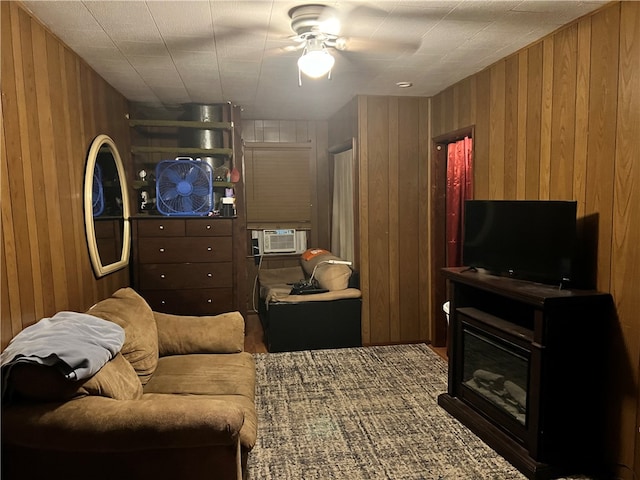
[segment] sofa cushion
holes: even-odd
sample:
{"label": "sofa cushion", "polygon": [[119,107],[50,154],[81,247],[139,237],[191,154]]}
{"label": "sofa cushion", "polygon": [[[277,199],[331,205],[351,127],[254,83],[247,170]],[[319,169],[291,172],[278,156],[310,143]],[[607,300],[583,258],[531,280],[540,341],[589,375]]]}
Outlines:
{"label": "sofa cushion", "polygon": [[255,445],[257,434],[257,418],[255,408],[255,362],[252,355],[246,352],[234,354],[194,354],[163,357],[159,359],[158,366],[152,378],[144,387],[144,396],[151,394],[185,394],[209,396],[229,402],[241,408],[244,413],[245,419],[240,432],[241,444],[250,450]]}
{"label": "sofa cushion", "polygon": [[48,402],[69,400],[76,397],[90,395],[97,395],[121,400],[128,399],[136,399],[142,397],[142,386],[136,372],[119,352],[113,359],[108,362],[94,375],[88,379],[79,381],[68,381],[57,368],[33,363],[20,363],[12,367],[9,378],[10,387],[13,393],[24,399]]}
{"label": "sofa cushion", "polygon": [[234,354],[194,354],[163,357],[159,359],[156,371],[152,378],[144,387],[144,393],[192,394],[211,395],[242,395],[254,402],[255,392],[255,363],[252,355],[246,352]]}
{"label": "sofa cushion", "polygon": [[175,315],[157,312],[153,312],[156,321],[158,336],[159,356],[192,354],[197,353],[240,353],[244,347],[244,319],[239,312],[230,312],[212,316],[197,316]]}
{"label": "sofa cushion", "polygon": [[131,288],[122,288],[114,293],[111,297],[101,301],[92,307],[87,313],[113,322],[121,326],[125,331],[125,341],[121,351],[122,355],[132,366],[137,373],[143,385],[147,382],[155,370],[158,362],[158,345],[157,328],[153,312],[145,300]]}
{"label": "sofa cushion", "polygon": [[329,260],[344,260],[323,249],[309,249],[301,255],[300,260],[301,266],[309,278],[316,269],[314,277],[320,287],[331,291],[347,289],[351,274],[351,270],[348,265],[323,263]]}

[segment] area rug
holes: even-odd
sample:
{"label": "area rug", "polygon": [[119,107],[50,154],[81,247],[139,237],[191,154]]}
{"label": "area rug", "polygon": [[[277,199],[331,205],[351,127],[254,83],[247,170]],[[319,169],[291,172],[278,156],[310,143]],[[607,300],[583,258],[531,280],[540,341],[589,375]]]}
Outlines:
{"label": "area rug", "polygon": [[259,425],[258,443],[250,455],[249,479],[438,479],[442,480],[475,479],[524,480],[524,476],[437,405],[437,396],[446,391],[447,363],[424,344],[383,346],[256,355],[257,383],[256,399]]}
{"label": "area rug", "polygon": [[248,470],[250,480],[349,479],[418,479],[459,480],[464,479],[525,480],[525,477],[437,404],[437,396],[447,390],[447,363],[423,344],[263,354],[256,354],[257,383],[256,398],[259,426],[258,442],[249,457]]}

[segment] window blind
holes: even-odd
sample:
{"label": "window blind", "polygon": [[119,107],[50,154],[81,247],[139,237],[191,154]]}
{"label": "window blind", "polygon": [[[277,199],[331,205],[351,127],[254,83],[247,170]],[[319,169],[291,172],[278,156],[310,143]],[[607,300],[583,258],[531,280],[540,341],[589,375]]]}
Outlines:
{"label": "window blind", "polygon": [[309,228],[311,220],[311,189],[310,166],[311,144],[255,143],[246,143],[244,158],[245,192],[247,228],[264,228],[270,226],[276,226],[282,228]]}

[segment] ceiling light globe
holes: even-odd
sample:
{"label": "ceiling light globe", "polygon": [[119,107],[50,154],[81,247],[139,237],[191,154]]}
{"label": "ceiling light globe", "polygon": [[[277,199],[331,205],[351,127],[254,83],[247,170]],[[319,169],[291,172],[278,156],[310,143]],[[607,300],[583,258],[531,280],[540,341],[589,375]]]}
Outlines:
{"label": "ceiling light globe", "polygon": [[301,72],[312,78],[317,78],[329,73],[335,62],[335,58],[326,51],[324,50],[319,50],[317,51],[310,51],[301,56],[298,61],[298,66]]}

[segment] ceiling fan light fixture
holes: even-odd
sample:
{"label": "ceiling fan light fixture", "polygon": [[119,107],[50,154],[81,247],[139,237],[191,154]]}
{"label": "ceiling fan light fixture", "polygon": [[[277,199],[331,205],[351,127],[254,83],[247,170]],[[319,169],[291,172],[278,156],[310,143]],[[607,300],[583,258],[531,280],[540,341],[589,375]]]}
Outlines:
{"label": "ceiling fan light fixture", "polygon": [[306,52],[298,59],[298,67],[304,74],[312,78],[318,78],[327,74],[330,72],[335,62],[334,57],[329,54],[325,49],[320,51],[314,51]]}
{"label": "ceiling fan light fixture", "polygon": [[300,71],[309,77],[316,78],[329,74],[335,62],[335,58],[328,52],[323,42],[313,38],[308,40],[302,55],[298,60],[298,67]]}

